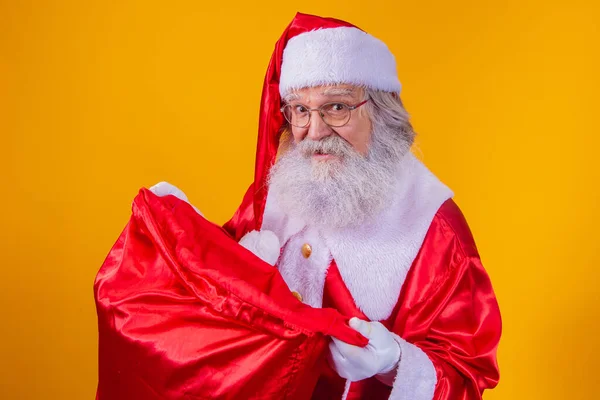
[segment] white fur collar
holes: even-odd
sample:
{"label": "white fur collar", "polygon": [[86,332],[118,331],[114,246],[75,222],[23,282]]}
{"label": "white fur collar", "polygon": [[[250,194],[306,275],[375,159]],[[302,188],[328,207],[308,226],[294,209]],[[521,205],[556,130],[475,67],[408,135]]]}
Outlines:
{"label": "white fur collar", "polygon": [[[395,306],[405,278],[422,244],[433,217],[441,205],[453,195],[450,189],[438,180],[413,154],[409,152],[399,165],[397,183],[394,189],[394,203],[370,222],[354,228],[319,234],[338,266],[341,276],[353,297],[358,308],[372,320],[384,320],[390,316]],[[267,199],[263,220],[262,229],[274,231],[283,246],[291,237],[300,233],[307,224],[297,218],[286,216],[278,206],[270,194]]]}

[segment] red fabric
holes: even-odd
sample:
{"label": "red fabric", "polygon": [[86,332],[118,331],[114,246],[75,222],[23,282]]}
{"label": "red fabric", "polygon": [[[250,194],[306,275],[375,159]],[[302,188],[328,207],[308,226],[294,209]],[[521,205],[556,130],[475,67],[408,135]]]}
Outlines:
{"label": "red fabric", "polygon": [[[499,379],[496,352],[501,333],[501,321],[499,309],[489,278],[482,266],[471,234],[462,214],[454,201],[448,200],[440,209],[434,218],[419,252],[404,283],[396,309],[388,319],[381,322],[393,332],[422,349],[428,356],[436,369],[438,379],[434,400],[480,400],[484,389],[496,387]],[[356,306],[334,262],[329,268],[324,291],[324,306],[338,309],[342,314],[367,319]],[[323,370],[312,399],[326,399],[339,398],[343,392],[345,381],[326,365]],[[347,399],[388,399],[391,389],[374,378],[352,383]]]}
{"label": "red fabric", "polygon": [[496,355],[501,333],[502,322],[497,301],[488,275],[483,267],[470,230],[459,208],[452,200],[448,200],[439,210],[426,236],[425,241],[413,265],[399,299],[399,307],[391,324],[392,330],[408,341],[420,347],[431,359],[437,372],[438,379],[434,399],[470,400],[480,399],[484,389],[495,387],[500,379]]}
{"label": "red fabric", "polygon": [[329,334],[361,346],[367,340],[346,325],[347,320],[333,309],[311,309],[295,299],[276,270],[239,245],[220,228],[203,219],[186,203],[172,196],[160,198],[143,188],[133,202],[133,216],[110,252],[97,276],[94,288],[99,322],[99,379],[97,398],[101,400],[200,399],[310,399],[317,378]]}
{"label": "red fabric", "polygon": [[[396,308],[388,319],[381,322],[393,332],[423,350],[432,362],[437,374],[438,380],[433,400],[480,400],[485,389],[495,388],[499,380],[499,370],[496,357],[502,324],[499,308],[489,277],[482,266],[472,234],[460,210],[453,200],[448,200],[438,210],[429,228],[421,248],[413,263],[400,292]],[[323,297],[323,306],[336,309],[346,316],[368,319],[356,306],[349,291],[343,281],[334,260],[328,270]],[[313,396],[314,400],[340,398],[344,390],[345,381],[326,364],[324,364]],[[383,400],[389,398],[391,389],[374,378],[352,383],[347,399]],[[238,219],[239,226],[247,225],[243,219]],[[230,223],[230,229],[237,227]]]}

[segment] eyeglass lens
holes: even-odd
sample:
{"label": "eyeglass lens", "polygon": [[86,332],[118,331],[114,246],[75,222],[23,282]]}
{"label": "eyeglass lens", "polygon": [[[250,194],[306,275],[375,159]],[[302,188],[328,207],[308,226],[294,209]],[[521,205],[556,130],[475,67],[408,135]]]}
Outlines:
{"label": "eyeglass lens", "polygon": [[[350,117],[350,107],[342,103],[328,103],[321,106],[318,110],[321,117],[325,123],[333,127],[339,127],[345,125],[348,121]],[[309,124],[312,112],[310,109],[302,105],[295,105],[291,104],[284,107],[284,115],[287,121],[294,126],[299,127],[305,127]]]}

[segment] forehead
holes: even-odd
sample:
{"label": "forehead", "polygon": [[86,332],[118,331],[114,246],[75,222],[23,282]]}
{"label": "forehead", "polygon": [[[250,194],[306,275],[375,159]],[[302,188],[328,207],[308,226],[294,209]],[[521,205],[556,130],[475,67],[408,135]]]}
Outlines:
{"label": "forehead", "polygon": [[359,87],[347,84],[338,84],[334,85],[319,86],[297,89],[293,91],[284,98],[285,102],[296,101],[301,101],[306,102],[322,100],[328,100],[332,98],[347,98],[352,99],[358,97],[363,94],[363,89]]}

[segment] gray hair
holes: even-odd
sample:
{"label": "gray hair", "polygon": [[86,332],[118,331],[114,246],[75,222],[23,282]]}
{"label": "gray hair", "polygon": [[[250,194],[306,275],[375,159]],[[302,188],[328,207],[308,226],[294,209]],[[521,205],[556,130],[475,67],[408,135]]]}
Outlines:
{"label": "gray hair", "polygon": [[[364,106],[362,112],[366,112],[371,121],[373,135],[376,135],[379,143],[377,154],[376,156],[384,158],[390,161],[394,160],[398,161],[409,151],[414,142],[416,134],[409,120],[409,115],[397,93],[388,92],[366,88],[362,88],[364,92],[364,99],[370,99]],[[376,140],[372,136],[371,141]]]}
{"label": "gray hair", "polygon": [[406,146],[403,150],[408,151],[414,142],[416,134],[409,120],[410,117],[403,104],[401,99],[397,93],[394,93],[365,88],[365,95],[364,99],[371,99],[365,105],[365,110],[368,114],[373,125],[373,130],[385,131],[388,135],[390,140],[403,142]]}

